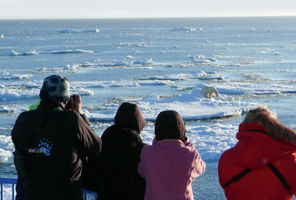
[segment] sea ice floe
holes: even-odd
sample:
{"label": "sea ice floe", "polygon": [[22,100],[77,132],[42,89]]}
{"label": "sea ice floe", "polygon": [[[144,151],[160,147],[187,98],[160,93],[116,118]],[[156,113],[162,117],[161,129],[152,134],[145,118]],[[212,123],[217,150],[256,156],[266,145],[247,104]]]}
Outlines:
{"label": "sea ice floe", "polygon": [[12,50],[10,55],[13,56],[30,56],[42,54],[77,54],[82,53],[91,54],[95,52],[93,50],[77,49],[63,49],[61,50],[43,51],[34,50],[22,52],[16,50]]}
{"label": "sea ice floe", "polygon": [[38,55],[39,53],[39,51],[35,50],[30,51],[26,52],[21,52],[14,50],[12,50],[11,53],[12,56],[25,56]]}
{"label": "sea ice floe", "polygon": [[75,64],[73,65],[67,65],[59,67],[45,67],[37,68],[35,74],[36,72],[39,73],[58,73],[69,72],[73,72],[80,68],[81,67],[83,66],[80,64]]}
{"label": "sea ice floe", "polygon": [[[184,120],[198,120],[205,119],[220,118],[240,115],[241,113],[249,108],[255,105],[250,103],[245,103],[241,101],[237,101],[230,99],[211,99],[203,98],[203,96],[200,92],[200,88],[194,90],[190,93],[175,97],[163,99],[161,99],[156,96],[145,96],[137,103],[141,109],[143,115],[146,119],[150,121],[154,121],[159,112],[165,110],[175,110],[181,114]],[[107,111],[92,113],[90,110],[88,114],[93,121],[105,121],[112,120],[117,108],[114,108]]]}
{"label": "sea ice floe", "polygon": [[172,31],[179,32],[192,32],[199,31],[203,31],[203,28],[197,27],[174,27],[170,30]]}
{"label": "sea ice floe", "polygon": [[190,55],[186,57],[190,58],[193,63],[198,64],[211,64],[216,61],[218,61],[213,57],[207,57],[203,55],[196,55],[194,56]]}
{"label": "sea ice floe", "polygon": [[257,82],[221,82],[217,83],[213,82],[214,83],[208,84],[216,88],[221,94],[233,95],[237,95],[246,94],[252,95],[273,94],[277,94],[292,93],[296,93],[296,85],[294,84],[286,84],[280,83],[282,84],[270,83],[264,83],[256,81]]}
{"label": "sea ice floe", "polygon": [[54,54],[69,54],[84,53],[88,53],[90,54],[95,52],[92,50],[76,49],[66,49],[64,50],[55,50],[47,53]]}
{"label": "sea ice floe", "polygon": [[153,60],[151,58],[149,59],[135,59],[134,57],[130,56],[129,56],[124,59],[120,60],[118,59],[110,61],[105,61],[103,62],[99,60],[93,63],[89,63],[88,62],[89,66],[110,67],[145,67],[150,66],[154,64]]}
{"label": "sea ice floe", "polygon": [[61,29],[56,32],[61,33],[89,33],[87,32],[92,33],[99,33],[100,31],[100,29],[98,28],[94,28],[80,29],[76,29],[71,28],[67,29]]}
{"label": "sea ice floe", "polygon": [[0,135],[0,163],[13,163],[13,156],[14,146],[11,139],[11,136],[4,135]]}
{"label": "sea ice floe", "polygon": [[12,108],[8,108],[10,107],[0,105],[0,113],[12,113],[16,112],[16,110]]}
{"label": "sea ice floe", "polygon": [[0,74],[0,80],[5,80],[18,79],[22,79],[31,78],[34,76],[31,74],[12,74],[8,72],[2,72],[2,74]]}

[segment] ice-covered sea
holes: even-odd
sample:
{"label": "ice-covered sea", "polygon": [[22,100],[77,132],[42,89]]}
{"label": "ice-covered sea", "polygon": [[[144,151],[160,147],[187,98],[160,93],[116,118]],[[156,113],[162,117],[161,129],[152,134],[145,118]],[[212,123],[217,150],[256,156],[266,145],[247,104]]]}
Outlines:
{"label": "ice-covered sea", "polygon": [[[193,182],[193,188],[196,199],[225,199],[223,192],[218,183],[217,164],[222,153],[236,143],[235,134],[244,114],[249,108],[259,104],[267,106],[277,113],[280,120],[296,129],[296,115],[294,111],[296,92],[296,17],[268,17],[264,18],[201,18],[167,19],[115,19],[79,20],[0,20],[0,177],[16,177],[12,154],[14,148],[10,137],[10,133],[17,116],[31,105],[38,101],[39,90],[45,77],[52,74],[62,74],[70,80],[71,92],[82,95],[83,111],[89,118],[98,136],[111,124],[116,110],[122,101],[127,101],[137,103],[148,123],[142,133],[143,140],[150,144],[153,138],[153,123],[158,113],[163,110],[173,109],[179,112],[186,122],[188,136],[198,149],[202,157],[207,163],[207,172]],[[204,87],[214,87],[220,92],[217,98],[205,98],[201,92]]]}

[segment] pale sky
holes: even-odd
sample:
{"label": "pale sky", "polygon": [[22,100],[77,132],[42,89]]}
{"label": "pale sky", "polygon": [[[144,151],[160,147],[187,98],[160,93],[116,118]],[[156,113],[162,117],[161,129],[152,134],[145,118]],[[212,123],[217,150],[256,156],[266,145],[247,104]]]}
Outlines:
{"label": "pale sky", "polygon": [[0,0],[0,19],[17,19],[40,18],[119,18],[123,17],[127,18],[140,17],[204,17],[227,16],[296,16],[296,0]]}

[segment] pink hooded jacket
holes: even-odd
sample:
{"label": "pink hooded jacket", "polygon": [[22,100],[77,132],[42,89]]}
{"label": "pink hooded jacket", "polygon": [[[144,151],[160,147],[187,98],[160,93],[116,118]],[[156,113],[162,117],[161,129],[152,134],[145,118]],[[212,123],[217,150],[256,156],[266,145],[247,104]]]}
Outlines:
{"label": "pink hooded jacket", "polygon": [[206,166],[205,162],[201,159],[197,150],[192,143],[187,140],[185,143],[178,139],[164,139],[158,141],[154,139],[153,145],[144,147],[141,154],[141,161],[138,167],[138,173],[146,179],[146,185],[145,200],[193,200],[192,185],[191,187],[192,178],[195,178],[204,172]]}

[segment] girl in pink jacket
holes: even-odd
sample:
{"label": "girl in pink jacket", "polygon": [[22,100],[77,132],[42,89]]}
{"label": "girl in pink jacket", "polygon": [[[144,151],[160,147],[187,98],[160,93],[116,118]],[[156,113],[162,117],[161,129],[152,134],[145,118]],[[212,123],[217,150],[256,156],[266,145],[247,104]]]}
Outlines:
{"label": "girl in pink jacket", "polygon": [[141,154],[141,160],[138,169],[139,174],[146,179],[146,185],[145,200],[192,200],[194,199],[191,185],[192,179],[197,177],[205,171],[206,164],[200,157],[198,151],[185,135],[185,124],[180,115],[175,111],[163,111],[158,116],[155,123],[155,138],[152,145],[144,147]]}

